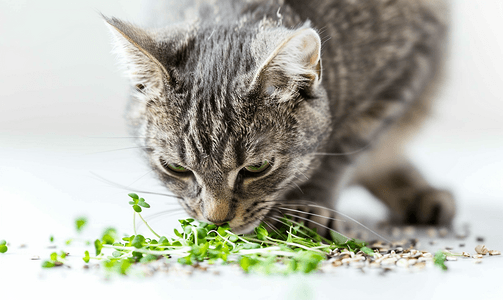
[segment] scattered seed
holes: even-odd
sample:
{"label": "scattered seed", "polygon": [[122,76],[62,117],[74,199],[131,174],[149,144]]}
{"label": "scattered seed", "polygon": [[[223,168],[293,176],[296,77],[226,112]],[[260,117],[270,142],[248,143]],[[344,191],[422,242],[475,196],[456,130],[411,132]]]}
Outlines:
{"label": "scattered seed", "polygon": [[456,257],[452,256],[446,256],[446,260],[449,261],[457,261],[458,259]]}
{"label": "scattered seed", "polygon": [[472,256],[472,258],[477,259],[482,259],[483,257],[484,256],[480,254],[476,254]]}
{"label": "scattered seed", "polygon": [[466,252],[462,252],[462,255],[465,257],[471,257],[471,255],[470,254]]}
{"label": "scattered seed", "polygon": [[489,255],[493,256],[496,255],[501,255],[501,252],[497,250],[489,250]]}
{"label": "scattered seed", "polygon": [[486,255],[489,251],[486,247],[485,245],[478,245],[475,247],[475,251],[479,254]]}
{"label": "scattered seed", "polygon": [[40,260],[40,256],[37,256],[35,255],[30,258],[32,260]]}
{"label": "scattered seed", "polygon": [[484,238],[482,237],[477,237],[476,240],[478,242],[484,242]]}
{"label": "scattered seed", "polygon": [[465,247],[465,245],[466,244],[463,243],[459,244],[459,247]]}
{"label": "scattered seed", "polygon": [[478,264],[482,263],[482,259],[475,259],[474,262],[476,264]]}

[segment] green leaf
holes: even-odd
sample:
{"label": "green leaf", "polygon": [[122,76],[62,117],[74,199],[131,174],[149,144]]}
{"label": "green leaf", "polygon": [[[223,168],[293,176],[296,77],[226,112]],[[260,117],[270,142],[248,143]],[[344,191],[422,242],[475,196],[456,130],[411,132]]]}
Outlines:
{"label": "green leaf", "polygon": [[6,245],[7,244],[6,240],[0,240],[0,245]]}
{"label": "green leaf", "polygon": [[116,229],[112,227],[109,227],[105,229],[102,235],[101,242],[104,244],[112,245],[118,237],[117,231]]}
{"label": "green leaf", "polygon": [[98,239],[96,239],[94,243],[96,254],[96,256],[99,256],[101,253],[103,246],[100,240]]}
{"label": "green leaf", "polygon": [[442,270],[446,270],[448,269],[446,265],[445,264],[446,258],[446,254],[441,251],[437,251],[434,256],[434,264],[441,268]]}
{"label": "green leaf", "polygon": [[168,246],[170,243],[168,239],[164,236],[160,236],[162,237],[160,238],[158,243],[161,245],[166,246]]}
{"label": "green leaf", "polygon": [[135,204],[136,205],[133,205],[134,212],[135,211],[138,213],[142,212],[142,211],[141,207]]}
{"label": "green leaf", "polygon": [[123,255],[124,253],[120,251],[113,251],[112,254],[113,257],[117,258]]}
{"label": "green leaf", "polygon": [[54,237],[52,234],[50,237],[50,241],[51,243],[54,242]]}
{"label": "green leaf", "polygon": [[369,248],[364,246],[365,247],[361,247],[360,250],[363,252],[368,255],[374,255],[374,251],[373,250]]}
{"label": "green leaf", "polygon": [[150,205],[148,203],[147,204],[143,198],[140,198],[138,202],[138,205],[146,208],[150,208]]}
{"label": "green leaf", "polygon": [[266,240],[267,235],[268,237],[268,232],[262,224],[255,228],[255,232],[259,240]]}
{"label": "green leaf", "polygon": [[87,223],[87,219],[84,217],[80,217],[75,220],[75,224],[76,230],[77,232],[81,232]]}
{"label": "green leaf", "polygon": [[42,264],[42,268],[51,268],[55,267],[55,266],[54,262],[48,261],[44,261]]}
{"label": "green leaf", "polygon": [[131,243],[133,247],[138,248],[138,249],[143,247],[143,243],[145,242],[145,238],[141,235],[136,235]]}
{"label": "green leaf", "polygon": [[56,252],[54,252],[50,254],[50,259],[53,261],[57,261],[58,256]]}
{"label": "green leaf", "polygon": [[139,196],[137,194],[133,193],[129,193],[128,196],[135,200],[138,200],[139,198]]}
{"label": "green leaf", "polygon": [[0,244],[0,253],[6,253],[8,251],[8,247],[4,244]]}
{"label": "green leaf", "polygon": [[89,251],[86,250],[85,253],[85,257],[84,255],[83,259],[85,263],[89,263],[90,259],[90,256]]}
{"label": "green leaf", "polygon": [[63,259],[65,259],[67,255],[67,253],[63,251],[60,252],[60,257]]}
{"label": "green leaf", "polygon": [[152,254],[148,254],[144,256],[144,257],[140,259],[140,263],[144,263],[144,264],[149,262],[154,261],[158,259],[158,256]]}

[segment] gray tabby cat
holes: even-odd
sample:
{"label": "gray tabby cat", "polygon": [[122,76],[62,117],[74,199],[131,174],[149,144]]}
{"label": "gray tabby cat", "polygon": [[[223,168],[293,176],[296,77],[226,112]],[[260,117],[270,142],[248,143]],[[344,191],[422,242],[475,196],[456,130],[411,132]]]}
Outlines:
{"label": "gray tabby cat", "polygon": [[[183,5],[159,2],[155,15],[160,16],[151,22],[161,27],[154,29],[143,29],[117,19],[105,17],[113,32],[116,47],[133,85],[128,117],[134,135],[138,137],[150,164],[166,187],[178,197],[181,205],[194,218],[219,224],[226,222],[237,232],[247,232],[263,220],[272,221],[282,214],[296,215],[296,220],[306,221],[324,235],[336,226],[332,209],[334,200],[342,188],[351,184],[361,184],[387,205],[393,221],[417,224],[450,224],[455,212],[455,204],[449,192],[432,187],[403,156],[402,145],[426,118],[439,83],[446,32],[446,9],[440,0],[350,0],[290,1],[286,0],[210,1],[192,0]],[[162,20],[168,13],[172,15],[171,24]]]}

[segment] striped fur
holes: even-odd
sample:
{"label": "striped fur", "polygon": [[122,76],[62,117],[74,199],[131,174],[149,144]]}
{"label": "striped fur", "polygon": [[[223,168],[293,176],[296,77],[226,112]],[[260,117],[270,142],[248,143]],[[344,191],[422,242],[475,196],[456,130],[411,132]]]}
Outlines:
{"label": "striped fur", "polygon": [[[176,24],[156,29],[142,29],[114,18],[104,17],[114,36],[116,49],[134,86],[128,116],[132,131],[146,151],[145,156],[166,187],[182,198],[181,205],[195,218],[216,223],[228,222],[237,232],[246,232],[265,218],[287,213],[288,203],[297,203],[293,215],[328,233],[326,227],[334,228],[333,213],[318,206],[330,207],[341,188],[350,184],[362,184],[388,205],[393,218],[400,222],[449,223],[454,216],[454,203],[449,193],[430,187],[402,155],[401,146],[408,135],[421,124],[431,104],[439,80],[446,29],[445,13],[438,1],[417,0],[257,1],[223,1],[195,1],[197,16]],[[268,160],[272,166],[261,174],[247,173],[244,168]],[[181,165],[190,171],[178,174],[169,169],[168,164]],[[396,178],[406,178],[397,185]],[[181,7],[192,12],[193,8]]]}

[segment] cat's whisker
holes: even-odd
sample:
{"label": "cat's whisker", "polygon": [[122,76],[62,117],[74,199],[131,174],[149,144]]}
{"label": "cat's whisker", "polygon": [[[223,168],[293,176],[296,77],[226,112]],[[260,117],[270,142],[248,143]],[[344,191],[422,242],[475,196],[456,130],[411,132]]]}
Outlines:
{"label": "cat's whisker", "polygon": [[144,177],[152,173],[154,170],[151,170],[149,171],[143,175],[141,176],[137,179],[128,185],[128,188],[135,183]]}
{"label": "cat's whisker", "polygon": [[347,222],[344,220],[338,219],[327,216],[324,216],[322,215],[309,212],[307,212],[299,210],[288,208],[282,207],[280,206],[275,208],[282,210],[286,210],[294,212],[303,213],[301,214],[306,214],[323,218],[340,222]]}
{"label": "cat's whisker", "polygon": [[[334,232],[338,234],[340,234],[340,233],[333,229],[320,223],[309,219],[310,218],[306,218],[296,215],[286,214],[284,213],[285,216],[288,216],[298,218],[305,221],[310,222],[328,230]],[[280,213],[282,212],[280,211],[279,211]]]}
{"label": "cat's whisker", "polygon": [[273,225],[264,220],[261,221],[265,223],[265,224],[279,235],[281,236],[282,235],[277,228]]}
{"label": "cat's whisker", "polygon": [[283,203],[280,205],[285,206],[297,206],[301,205],[302,206],[313,207],[326,210],[340,215],[346,218],[362,227],[378,237],[386,241],[387,242],[391,243],[391,241],[390,241],[381,235],[366,226],[360,222],[349,216],[336,210],[328,208],[324,206],[319,205],[307,200],[294,200],[298,203],[287,204],[289,203]]}
{"label": "cat's whisker", "polygon": [[367,149],[371,146],[371,143],[369,143],[363,147],[353,151],[341,153],[312,153],[313,155],[328,156],[340,156],[351,155],[359,153]]}
{"label": "cat's whisker", "polygon": [[136,146],[134,147],[130,147],[115,149],[108,150],[95,152],[87,153],[83,155],[90,155],[106,153],[111,152],[127,150],[138,149],[150,149],[151,147],[140,146]]}
{"label": "cat's whisker", "polygon": [[[281,218],[284,218],[284,216],[274,215],[276,216],[271,216],[267,217],[269,218],[284,225],[288,227],[291,225],[281,220]],[[287,220],[290,222],[297,225],[302,226],[303,226],[303,224],[299,222],[297,222],[293,220]],[[301,233],[305,236],[309,238],[310,236],[304,232],[302,231],[298,231]]]}
{"label": "cat's whisker", "polygon": [[[167,217],[176,215],[180,214],[185,213],[185,210],[181,207],[177,209],[168,210],[157,213],[147,216],[145,216],[145,220],[149,221],[149,222],[160,217]],[[140,221],[138,221],[136,227],[136,228],[140,228],[141,226],[145,225],[144,222]]]}
{"label": "cat's whisker", "polygon": [[305,180],[309,180],[309,176],[308,178],[304,173],[297,169],[294,170],[301,175],[302,175],[307,179]]}
{"label": "cat's whisker", "polygon": [[106,183],[121,189],[128,190],[138,193],[156,195],[179,199],[182,199],[182,197],[177,196],[169,194],[162,193],[156,192],[152,192],[134,189],[128,187],[109,180],[93,172],[91,172],[91,174]]}

